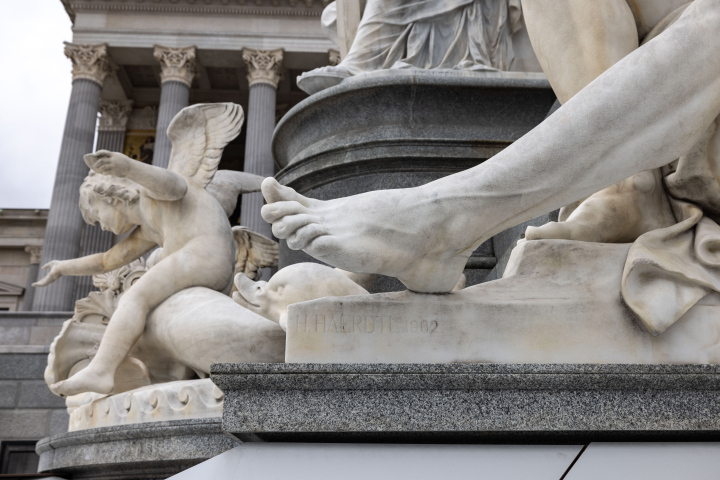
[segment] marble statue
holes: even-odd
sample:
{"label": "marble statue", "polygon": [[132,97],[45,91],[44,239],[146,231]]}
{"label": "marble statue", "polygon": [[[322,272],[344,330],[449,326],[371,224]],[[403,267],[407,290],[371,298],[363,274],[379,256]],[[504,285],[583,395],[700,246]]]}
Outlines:
{"label": "marble statue", "polygon": [[[236,256],[236,246],[226,212],[231,206],[211,194],[221,192],[238,177],[243,180],[233,194],[250,191],[260,178],[239,173],[218,176],[220,183],[208,189],[215,176],[224,146],[239,134],[243,121],[243,111],[237,104],[197,104],[184,109],[175,117],[168,128],[168,135],[173,144],[168,170],[136,162],[119,153],[101,151],[85,156],[85,161],[92,170],[81,187],[80,209],[87,223],[96,224],[118,235],[128,233],[127,237],[107,252],[77,259],[51,262],[45,266],[51,271],[35,285],[44,286],[64,275],[89,275],[112,271],[137,259],[156,247],[163,247],[150,258],[154,264],[120,297],[107,325],[96,353],[85,367],[52,385],[51,389],[57,394],[67,396],[85,392],[110,393],[115,389],[115,375],[142,335],[150,336],[163,322],[149,322],[149,314],[165,318],[162,309],[188,311],[188,302],[197,306],[207,303],[208,296],[221,303],[223,297],[234,306],[227,294],[231,292]],[[162,331],[159,336],[174,343],[172,350],[179,352],[183,343],[176,333]],[[162,327],[171,330],[170,323],[188,321],[177,315],[168,319]],[[193,331],[210,325],[199,325],[181,332],[190,336]],[[209,363],[200,356],[187,362],[191,369],[194,362]],[[191,337],[185,343],[197,341]]]}
{"label": "marble statue", "polygon": [[[331,265],[358,273],[377,273],[397,277],[414,293],[448,293],[456,283],[470,254],[485,240],[507,228],[563,206],[592,197],[567,218],[566,226],[552,225],[528,232],[528,238],[556,237],[634,243],[629,252],[622,281],[623,298],[648,332],[658,335],[670,326],[702,298],[720,290],[720,277],[717,272],[715,200],[718,142],[715,130],[720,109],[720,58],[715,54],[720,44],[720,0],[695,0],[686,5],[683,0],[590,2],[523,0],[523,9],[532,44],[563,106],[532,131],[489,160],[476,167],[415,188],[376,191],[328,201],[307,198],[269,178],[263,181],[262,190],[268,203],[261,212],[278,238],[286,239],[289,248],[302,250]],[[615,223],[609,230],[598,226],[609,216],[615,216]],[[671,203],[662,191],[661,178],[674,199]],[[565,73],[565,67],[578,60],[582,66]]]}
{"label": "marble statue", "polygon": [[[519,0],[391,0],[368,0],[350,50],[338,65],[319,68],[298,77],[298,86],[308,93],[313,93],[337,84],[345,78],[362,73],[389,68],[457,69],[486,71],[509,70],[513,57],[511,35],[520,28],[522,13]],[[334,3],[327,6],[322,19],[323,28],[331,39],[336,39]]]}

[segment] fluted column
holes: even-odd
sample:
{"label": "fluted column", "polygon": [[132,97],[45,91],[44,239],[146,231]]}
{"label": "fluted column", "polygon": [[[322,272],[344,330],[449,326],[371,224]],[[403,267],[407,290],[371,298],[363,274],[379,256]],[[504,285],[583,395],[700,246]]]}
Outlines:
{"label": "fluted column", "polygon": [[30,254],[30,267],[23,298],[22,311],[29,311],[33,309],[33,304],[35,292],[35,287],[32,286],[38,276],[39,268],[39,264],[41,260],[42,250],[42,246],[34,246],[26,246],[24,250]]}
{"label": "fluted column", "polygon": [[[98,127],[96,150],[106,150],[118,152],[123,152],[125,135],[128,119],[132,109],[133,100],[102,100],[99,107],[100,116]],[[84,224],[83,230],[80,256],[85,256],[106,251],[112,247],[114,239],[112,232],[102,230],[99,225]],[[75,300],[85,298],[93,288],[92,277],[88,276],[76,277],[75,288]]]}
{"label": "fluted column", "polygon": [[[79,255],[82,232],[84,223],[78,207],[79,197],[79,188],[88,172],[88,168],[83,161],[83,155],[92,151],[99,104],[102,85],[111,68],[107,50],[107,44],[93,45],[79,45],[66,43],[65,53],[72,61],[73,83],[60,153],[47,225],[42,258],[42,264],[54,259],[61,260],[75,258]],[[37,289],[32,308],[37,311],[68,311],[73,309],[75,277],[63,277],[49,286]]]}
{"label": "fluted column", "polygon": [[173,48],[156,45],[154,49],[154,56],[161,65],[161,96],[159,108],[156,138],[153,160],[153,165],[166,168],[168,164],[172,146],[167,134],[167,127],[178,112],[189,105],[189,93],[192,82],[197,73],[196,52],[196,47]]}
{"label": "fluted column", "polygon": [[[274,176],[274,163],[271,150],[271,144],[275,121],[276,93],[283,57],[283,50],[261,50],[243,49],[243,58],[248,68],[249,94],[244,171],[265,177]],[[260,211],[264,202],[262,193],[243,194],[241,209],[241,224],[269,237],[272,235],[270,225],[261,218]]]}

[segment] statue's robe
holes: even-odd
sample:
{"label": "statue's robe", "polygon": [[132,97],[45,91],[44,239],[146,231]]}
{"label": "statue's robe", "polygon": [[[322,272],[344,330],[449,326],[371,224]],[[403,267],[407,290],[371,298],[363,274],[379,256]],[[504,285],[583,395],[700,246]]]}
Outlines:
{"label": "statue's robe", "polygon": [[513,57],[511,35],[522,26],[520,0],[368,0],[352,47],[342,64],[352,75],[381,69],[400,68],[494,70],[509,70]]}

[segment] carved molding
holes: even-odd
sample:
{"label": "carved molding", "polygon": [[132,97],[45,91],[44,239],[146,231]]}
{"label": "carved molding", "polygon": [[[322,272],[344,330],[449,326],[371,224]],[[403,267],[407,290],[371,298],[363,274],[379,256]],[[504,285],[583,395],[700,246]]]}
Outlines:
{"label": "carved molding", "polygon": [[176,81],[183,83],[190,87],[194,78],[198,72],[196,57],[197,50],[195,46],[183,47],[177,48],[154,45],[154,56],[161,66],[161,82]]}
{"label": "carved molding", "polygon": [[131,114],[128,121],[127,128],[129,130],[156,130],[158,114],[158,106],[147,106],[140,109],[134,109]]}
{"label": "carved molding", "polygon": [[100,116],[98,128],[98,131],[118,131],[123,132],[126,130],[129,116],[132,111],[132,106],[134,102],[131,100],[102,100],[99,107]]}
{"label": "carved molding", "polygon": [[331,0],[215,0],[211,2],[195,0],[157,0],[131,3],[124,0],[62,0],[68,14],[73,22],[77,12],[88,11],[120,11],[131,12],[136,11],[166,13],[197,14],[236,14],[252,16],[289,16],[320,17],[324,7],[329,4]]}
{"label": "carved molding", "polygon": [[332,66],[336,66],[340,63],[341,59],[341,56],[339,51],[334,49],[330,49],[329,51],[328,49],[329,61],[329,65]]}
{"label": "carved molding", "polygon": [[39,264],[41,260],[42,252],[42,246],[29,245],[24,247],[25,252],[30,253],[30,264]]}
{"label": "carved molding", "polygon": [[199,418],[221,418],[224,397],[223,392],[208,379],[196,379],[152,385],[110,396],[95,394],[84,394],[68,398],[67,403],[70,419],[68,431],[73,431],[118,425]]}
{"label": "carved molding", "polygon": [[276,88],[281,77],[281,70],[284,50],[282,48],[274,50],[257,50],[246,48],[243,51],[243,58],[247,66],[248,72],[247,78],[250,86],[260,83],[264,83],[269,84]]}
{"label": "carved molding", "polygon": [[65,46],[64,53],[72,62],[72,74],[73,80],[82,79],[87,79],[95,82],[102,86],[107,75],[112,72],[112,68],[110,58],[107,52],[108,45],[104,43],[96,45],[89,45],[73,44],[68,42],[64,42]]}

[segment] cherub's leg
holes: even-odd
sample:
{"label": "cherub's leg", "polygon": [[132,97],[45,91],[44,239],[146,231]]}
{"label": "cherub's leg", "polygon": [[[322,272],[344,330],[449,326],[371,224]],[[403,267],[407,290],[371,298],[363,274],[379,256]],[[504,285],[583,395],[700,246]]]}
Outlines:
{"label": "cherub's leg", "polygon": [[720,112],[720,34],[720,0],[695,0],[678,22],[656,38],[619,61],[536,128],[491,159],[474,168],[413,189],[377,191],[324,202],[307,199],[267,178],[262,190],[269,204],[263,207],[263,217],[273,224],[274,235],[287,239],[289,247],[302,250],[334,266],[359,273],[380,273],[397,277],[412,290],[423,292],[448,292],[453,288],[472,250],[485,239],[512,226],[589,195],[641,171],[663,166],[686,153]]}
{"label": "cherub's leg", "polygon": [[[66,380],[51,386],[52,390],[61,395],[68,396],[85,392],[109,393],[113,390],[115,372],[144,331],[147,317],[151,310],[175,293],[194,286],[204,286],[220,291],[232,280],[232,262],[219,269],[212,268],[212,258],[196,258],[190,245],[185,248],[168,256],[150,269],[122,296],[103,336],[97,353],[88,366]],[[199,251],[204,251],[201,244]],[[228,270],[223,274],[216,274]]]}

